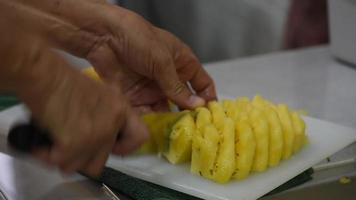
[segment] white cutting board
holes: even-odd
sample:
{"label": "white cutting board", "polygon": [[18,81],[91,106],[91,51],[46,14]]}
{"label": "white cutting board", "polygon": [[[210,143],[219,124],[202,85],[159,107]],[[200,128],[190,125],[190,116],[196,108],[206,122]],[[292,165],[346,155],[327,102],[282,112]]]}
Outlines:
{"label": "white cutting board", "polygon": [[[223,185],[217,184],[208,180],[190,174],[188,165],[181,165],[175,166],[156,156],[135,156],[124,158],[120,158],[112,156],[108,162],[107,165],[129,175],[192,195],[205,199],[224,200],[230,199],[235,200],[248,200],[257,199],[320,161],[356,141],[356,130],[345,127],[328,122],[308,117],[305,117],[309,139],[309,144],[303,148],[300,152],[287,161],[283,161],[279,166],[268,169],[266,172],[253,174],[247,179],[243,181],[232,181]],[[24,117],[23,107],[15,107],[0,113],[0,135],[6,133],[10,125],[16,120]]]}

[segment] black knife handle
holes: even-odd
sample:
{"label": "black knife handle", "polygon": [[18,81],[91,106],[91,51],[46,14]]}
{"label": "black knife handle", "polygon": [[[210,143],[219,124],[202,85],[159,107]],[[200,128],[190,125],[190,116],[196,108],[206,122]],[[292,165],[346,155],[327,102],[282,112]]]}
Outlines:
{"label": "black knife handle", "polygon": [[33,121],[26,123],[18,124],[11,128],[8,135],[8,144],[15,149],[22,152],[26,153],[30,153],[35,149],[41,148],[45,148],[45,147],[49,148],[53,145],[53,141],[49,133],[45,130],[41,128]]}

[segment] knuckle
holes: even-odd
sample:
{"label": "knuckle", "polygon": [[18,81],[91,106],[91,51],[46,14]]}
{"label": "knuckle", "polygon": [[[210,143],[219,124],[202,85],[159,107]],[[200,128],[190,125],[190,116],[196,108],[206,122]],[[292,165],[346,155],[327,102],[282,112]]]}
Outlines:
{"label": "knuckle", "polygon": [[171,91],[169,91],[170,94],[169,95],[173,97],[174,97],[178,96],[184,92],[186,86],[181,82],[179,81],[175,82],[174,82],[171,88],[172,88]]}

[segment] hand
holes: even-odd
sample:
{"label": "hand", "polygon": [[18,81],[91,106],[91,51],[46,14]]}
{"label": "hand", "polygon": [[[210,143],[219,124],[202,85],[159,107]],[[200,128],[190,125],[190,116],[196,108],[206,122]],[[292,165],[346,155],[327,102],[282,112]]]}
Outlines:
{"label": "hand", "polygon": [[107,82],[121,85],[124,93],[128,96],[132,104],[145,110],[166,108],[168,98],[183,108],[192,108],[203,105],[205,102],[216,98],[213,81],[201,65],[196,57],[188,47],[173,35],[152,25],[136,14],[125,9],[107,4],[103,1],[61,0],[56,2],[28,0],[24,2],[56,17],[43,15],[39,19],[45,27],[36,26],[41,33],[57,46],[78,56],[86,58],[91,62],[99,73]]}
{"label": "hand", "polygon": [[[109,82],[122,83],[124,93],[128,95],[132,104],[140,107],[147,111],[151,109],[156,110],[161,110],[166,108],[166,97],[184,108],[193,108],[204,105],[204,100],[208,101],[216,98],[216,95],[213,81],[201,65],[196,57],[188,47],[171,34],[153,26],[140,17],[131,12],[125,11],[127,16],[123,16],[114,8],[112,8],[110,17],[108,17],[106,22],[112,27],[131,27],[124,31],[122,38],[114,33],[121,31],[113,29],[112,34],[108,33],[106,42],[98,43],[87,55],[88,60],[91,61],[101,76]],[[121,16],[122,21],[118,20]]]}
{"label": "hand", "polygon": [[[0,39],[0,54],[3,64],[0,71],[2,89],[13,90],[23,100],[30,109],[34,118],[44,128],[48,129],[54,141],[54,146],[50,149],[38,149],[33,153],[36,157],[49,164],[58,166],[65,172],[69,173],[79,170],[93,176],[98,175],[107,160],[109,154],[113,149],[117,154],[125,155],[138,147],[148,136],[146,128],[135,113],[131,111],[130,106],[116,85],[112,86],[95,82],[85,76],[70,66],[47,46],[44,42],[33,36],[24,36],[17,30],[5,32]],[[9,30],[13,30],[9,24],[4,25],[0,23],[0,27]]]}

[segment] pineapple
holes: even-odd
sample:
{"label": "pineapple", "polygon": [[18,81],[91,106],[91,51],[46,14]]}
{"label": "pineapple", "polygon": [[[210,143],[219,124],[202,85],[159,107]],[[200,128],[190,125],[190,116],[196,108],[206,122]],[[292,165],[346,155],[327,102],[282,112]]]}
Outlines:
{"label": "pineapple", "polygon": [[265,171],[268,165],[269,149],[269,127],[267,121],[267,120],[261,109],[257,108],[258,107],[253,107],[249,114],[249,121],[254,133],[256,142],[256,147],[254,160],[252,168],[253,172],[254,171],[260,172]]}
{"label": "pineapple", "polygon": [[225,112],[226,116],[230,118],[235,122],[238,120],[239,114],[237,109],[237,105],[234,100],[223,100],[222,102],[223,108]]}
{"label": "pineapple", "polygon": [[275,107],[275,108],[277,112],[280,119],[283,132],[284,141],[282,158],[285,159],[287,159],[292,155],[293,151],[295,136],[289,110],[287,105],[283,104],[280,104]]}
{"label": "pineapple", "polygon": [[183,163],[189,161],[190,161],[191,157],[192,145],[192,138],[194,134],[195,130],[195,123],[193,118],[191,114],[187,113],[182,116],[172,127],[172,129],[168,132],[170,132],[168,142],[169,146],[168,148],[168,152],[164,154],[168,161],[172,163],[172,164]]}
{"label": "pineapple", "polygon": [[305,124],[301,117],[300,116],[297,112],[293,112],[292,111],[291,116],[293,127],[295,131],[295,139],[293,147],[293,153],[297,153],[304,144],[305,138]]}
{"label": "pineapple", "polygon": [[225,112],[221,104],[215,101],[212,101],[208,103],[208,107],[211,113],[212,117],[212,121],[214,125],[215,125],[218,130],[222,130],[224,126],[224,121],[226,118]]}
{"label": "pineapple", "polygon": [[219,144],[217,156],[213,174],[213,180],[220,183],[224,183],[230,180],[230,179],[232,175],[235,170],[235,129],[233,120],[229,118],[226,118],[223,122],[223,126],[219,140]]}
{"label": "pineapple", "polygon": [[256,144],[255,137],[253,131],[247,118],[247,116],[245,116],[237,123],[234,125],[236,126],[235,131],[236,132],[235,137],[235,166],[236,168],[233,177],[240,180],[245,178],[249,175],[252,168],[253,163],[254,159]]}
{"label": "pineapple", "polygon": [[205,107],[201,107],[201,108],[196,109],[196,130],[194,136],[193,134],[192,148],[191,169],[191,173],[198,175],[199,175],[200,167],[200,156],[201,148],[200,148],[202,144],[204,130],[207,125],[211,124],[212,119],[210,111],[206,108]]}
{"label": "pineapple", "polygon": [[[139,150],[140,153],[158,153],[163,155],[170,163],[175,164],[190,162],[190,169],[192,174],[201,176],[219,183],[225,183],[232,179],[242,180],[246,178],[253,172],[263,172],[269,167],[277,166],[281,161],[289,158],[296,153],[307,143],[308,139],[305,133],[305,123],[297,111],[290,111],[287,105],[283,104],[276,105],[257,94],[252,100],[246,97],[240,97],[234,100],[224,100],[220,102],[213,101],[208,103],[208,107],[200,107],[193,111],[188,111],[165,113],[157,113],[147,114],[142,117],[145,124],[147,124],[151,137]],[[86,74],[92,78],[99,81],[99,77],[92,68],[85,70]]]}
{"label": "pineapple", "polygon": [[197,141],[196,143],[200,149],[200,155],[198,158],[197,166],[194,167],[199,169],[199,174],[204,177],[211,179],[213,179],[214,168],[215,166],[215,162],[218,152],[218,148],[219,144],[220,136],[217,129],[216,128],[213,124],[208,124],[210,125],[205,126],[203,130],[204,130],[204,135],[201,137],[193,138],[198,140]]}
{"label": "pineapple", "polygon": [[252,103],[253,105],[263,110],[265,116],[266,116],[268,124],[269,124],[269,133],[270,131],[269,140],[269,159],[268,163],[269,167],[272,167],[278,165],[281,159],[283,150],[283,135],[281,123],[275,110],[271,107],[269,102],[258,95],[257,95],[253,98]]}

